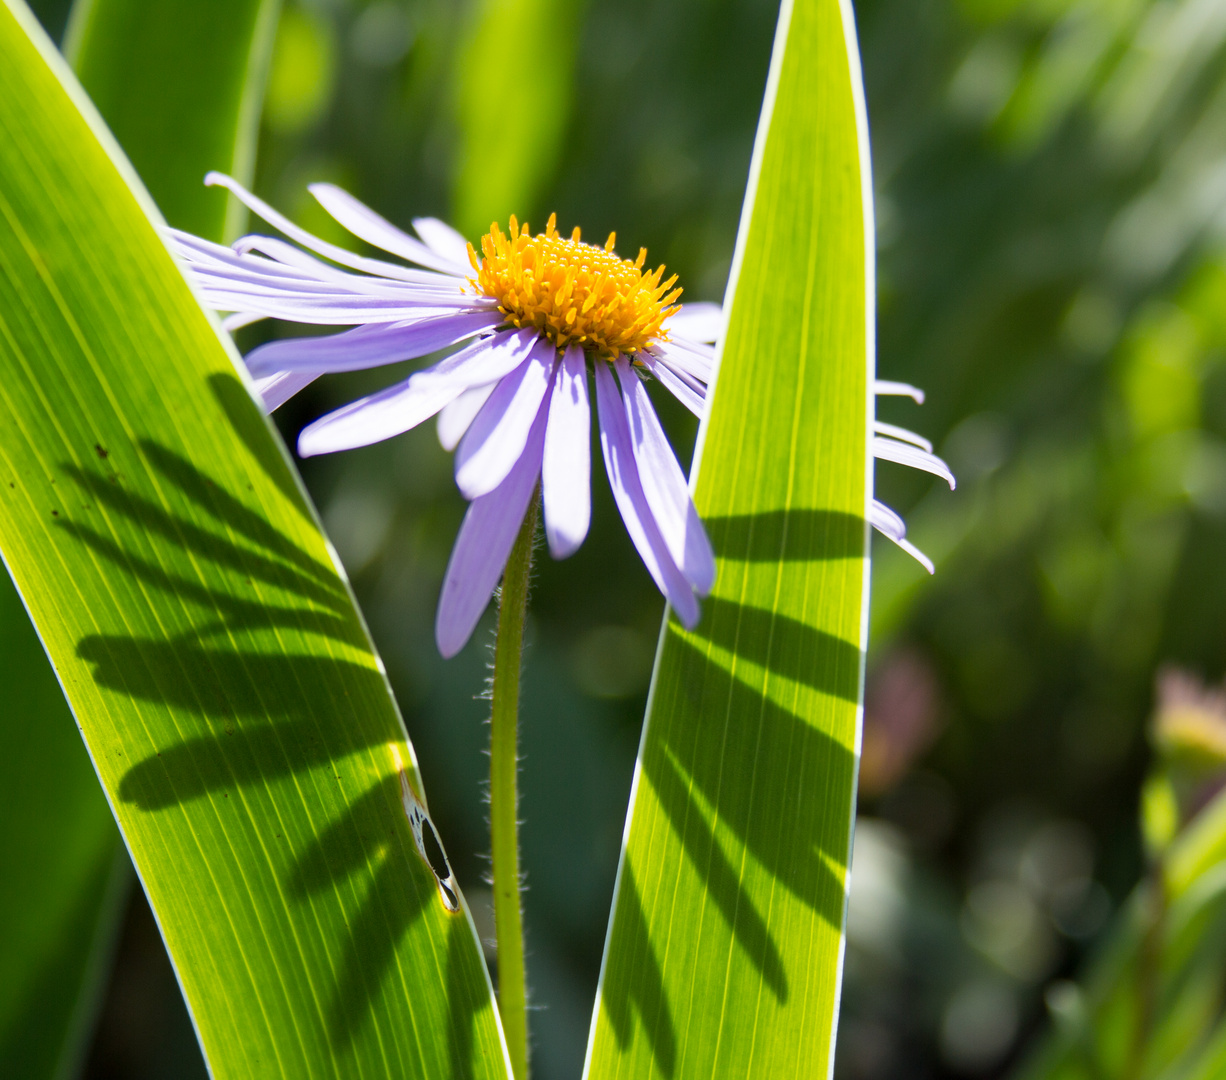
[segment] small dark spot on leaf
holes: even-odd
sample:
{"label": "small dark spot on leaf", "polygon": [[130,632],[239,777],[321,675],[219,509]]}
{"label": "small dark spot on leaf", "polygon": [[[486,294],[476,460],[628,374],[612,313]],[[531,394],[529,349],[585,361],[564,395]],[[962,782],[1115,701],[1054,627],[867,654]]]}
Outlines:
{"label": "small dark spot on leaf", "polygon": [[109,451],[102,447],[100,444],[96,443],[94,448],[99,457],[105,460],[109,455]]}
{"label": "small dark spot on leaf", "polygon": [[58,517],[59,515],[57,510],[52,510],[51,512],[53,516],[54,516]]}
{"label": "small dark spot on leaf", "polygon": [[432,870],[441,883],[452,874],[449,867],[440,842],[429,819],[422,819],[422,832],[423,844],[428,862]]}

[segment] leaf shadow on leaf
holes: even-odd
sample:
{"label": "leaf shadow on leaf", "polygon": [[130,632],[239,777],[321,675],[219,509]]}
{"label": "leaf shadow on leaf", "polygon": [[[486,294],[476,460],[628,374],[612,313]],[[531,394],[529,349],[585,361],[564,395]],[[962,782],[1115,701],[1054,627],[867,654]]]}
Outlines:
{"label": "leaf shadow on leaf", "polygon": [[863,557],[865,541],[865,521],[863,517],[841,511],[818,509],[791,508],[747,514],[708,517],[702,521],[714,548],[723,556],[749,562],[810,561]]}
{"label": "leaf shadow on leaf", "polygon": [[676,1067],[676,1031],[664,986],[661,965],[653,947],[641,897],[630,862],[627,858],[623,863],[617,888],[617,917],[609,950],[619,970],[629,973],[624,992],[602,993],[601,1002],[620,1046],[625,1052],[633,1035],[631,1008],[636,1013],[648,1036],[656,1064],[666,1076],[674,1075]]}
{"label": "leaf shadow on leaf", "polygon": [[[818,726],[811,714],[814,690],[846,706],[858,703],[861,661],[860,647],[786,615],[714,595],[704,600],[701,623],[690,633],[671,620],[666,628],[656,696],[641,758],[642,771],[694,871],[739,948],[780,1004],[789,1000],[789,964],[803,962],[801,957],[784,957],[771,931],[763,896],[779,883],[837,933],[842,927],[854,763],[853,750]],[[714,519],[706,522],[720,559],[746,562],[859,558],[864,554],[865,521],[856,515],[804,510]],[[601,1001],[620,1042],[626,1045],[629,1001],[635,1002],[661,1070],[671,1074],[675,1048],[666,1057],[660,1047],[670,1045],[658,1028],[669,1016],[663,981],[641,951],[651,947],[640,891],[650,883],[634,880],[627,856],[617,900],[615,942],[625,941],[609,951],[610,965]],[[649,885],[672,893],[674,870],[666,869]],[[746,856],[770,877],[750,874],[753,892],[746,887]]]}
{"label": "leaf shadow on leaf", "polygon": [[[64,466],[85,495],[140,529],[138,541],[123,543],[80,521],[61,519],[58,527],[146,588],[174,596],[189,622],[188,630],[163,638],[94,633],[78,641],[77,654],[90,663],[96,683],[122,695],[171,707],[181,719],[196,715],[202,726],[127,768],[118,785],[119,800],[149,813],[245,787],[262,792],[270,782],[336,768],[343,758],[402,737],[387,712],[373,718],[354,711],[354,704],[387,694],[383,676],[372,667],[330,655],[288,654],[236,647],[239,632],[290,629],[366,646],[365,634],[336,575],[218,483],[170,449],[145,441],[140,453],[159,478],[145,496],[134,493],[101,451],[98,472]],[[283,879],[288,897],[304,905],[332,891],[360,895],[357,913],[348,917],[326,1014],[328,1044],[343,1049],[353,1044],[389,979],[408,977],[399,943],[437,895],[433,877],[420,860],[401,806],[398,777],[390,774],[345,804],[342,812],[295,853]],[[455,1077],[472,1075],[473,1016],[489,1002],[474,992],[477,957],[465,919],[451,918],[446,956],[436,958],[454,1028],[446,1051]],[[212,520],[185,520],[156,502],[163,481]],[[254,581],[275,587],[288,602],[262,604]],[[201,565],[222,571],[204,577]]]}
{"label": "leaf shadow on leaf", "polygon": [[252,396],[234,374],[218,373],[207,378],[210,389],[234,430],[263,471],[303,518],[313,523],[313,516],[275,444],[268,437],[267,422],[252,407]]}

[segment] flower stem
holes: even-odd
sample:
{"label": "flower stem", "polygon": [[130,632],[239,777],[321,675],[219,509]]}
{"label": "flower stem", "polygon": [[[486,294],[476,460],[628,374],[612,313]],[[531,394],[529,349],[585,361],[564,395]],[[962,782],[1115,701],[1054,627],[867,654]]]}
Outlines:
{"label": "flower stem", "polygon": [[493,675],[489,788],[493,892],[497,945],[499,1007],[515,1080],[528,1080],[527,1002],[519,870],[517,799],[517,726],[524,627],[537,516],[537,498],[534,494],[505,568],[501,590]]}

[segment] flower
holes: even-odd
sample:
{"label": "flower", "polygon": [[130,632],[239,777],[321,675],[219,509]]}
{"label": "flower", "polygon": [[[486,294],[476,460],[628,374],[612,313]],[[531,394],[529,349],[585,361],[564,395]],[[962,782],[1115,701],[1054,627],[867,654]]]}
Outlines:
{"label": "flower", "polygon": [[509,235],[494,227],[482,242],[483,260],[452,228],[432,218],[413,221],[420,240],[403,233],[336,186],[315,183],[309,190],[338,222],[358,238],[417,265],[411,267],[356,255],[301,230],[228,177],[212,174],[205,181],[227,187],[254,212],[301,246],[264,236],[246,236],[229,249],[171,229],[171,239],[207,305],[232,314],[224,322],[229,329],[266,317],[306,323],[357,325],[336,335],[275,341],[253,350],[245,360],[269,412],[325,372],[349,371],[423,356],[458,344],[460,349],[400,383],[336,410],[304,428],[297,443],[302,456],[365,446],[405,431],[437,414],[440,441],[456,453],[456,483],[470,503],[447,568],[436,620],[436,639],[443,656],[453,656],[467,641],[494,590],[539,481],[547,542],[554,558],[566,558],[583,543],[590,521],[590,370],[593,375],[601,446],[616,504],[647,569],[684,624],[693,627],[715,574],[714,555],[677,462],[646,391],[642,377],[653,376],[697,416],[703,409],[721,315],[717,304],[676,305],[675,278],[663,279],[663,268],[644,272],[645,250],[633,262],[613,254],[614,236],[601,248],[558,233],[552,217],[544,233],[533,236],[512,217]]}
{"label": "flower", "polygon": [[[555,217],[535,237],[512,216],[506,235],[495,224],[481,241],[481,259],[460,234],[435,218],[414,219],[417,238],[404,233],[333,184],[313,184],[308,189],[328,213],[355,237],[415,265],[409,266],[354,254],[302,230],[227,176],[210,173],[205,182],[226,187],[252,211],[299,245],[260,235],[247,235],[228,248],[170,229],[171,241],[207,305],[229,314],[223,323],[229,330],[263,318],[354,327],[331,336],[284,339],[255,348],[245,359],[267,410],[274,410],[324,372],[350,371],[412,359],[457,346],[458,350],[395,385],[344,406],[305,427],[297,446],[304,457],[368,445],[406,431],[436,415],[441,444],[456,452],[456,483],[470,502],[446,571],[436,619],[436,639],[444,657],[464,646],[489,601],[539,482],[548,547],[555,559],[570,556],[585,539],[590,521],[590,373],[594,382],[601,446],[611,488],[626,527],[649,573],[686,627],[698,623],[699,600],[714,585],[715,557],[643,382],[653,377],[697,416],[703,412],[723,313],[717,304],[675,304],[681,291],[661,267],[645,272],[645,248],[633,262],[614,253],[615,234],[601,247],[584,243],[577,227],[568,239],[557,231]],[[879,424],[872,445],[876,455],[952,476],[920,436]],[[902,519],[874,499],[873,524],[931,568],[931,564],[906,541]],[[876,392],[922,394],[900,384],[878,383]]]}

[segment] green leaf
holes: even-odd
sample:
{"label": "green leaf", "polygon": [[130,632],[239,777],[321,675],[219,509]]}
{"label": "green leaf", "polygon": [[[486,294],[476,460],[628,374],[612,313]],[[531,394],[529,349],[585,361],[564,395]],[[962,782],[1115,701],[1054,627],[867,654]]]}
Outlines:
{"label": "green leaf", "polygon": [[[6,867],[0,902],[0,1075],[31,1078],[74,1075],[94,1024],[132,875],[108,806],[53,673],[6,573],[0,576],[0,682],[7,687],[5,721],[0,727],[0,758],[13,764],[12,780],[0,792],[0,865]],[[174,146],[178,165],[221,141],[240,161],[219,157],[214,164],[242,168],[254,145],[262,53],[268,52],[264,25],[275,13],[275,5],[247,0],[200,34],[200,8],[177,13],[165,4],[135,4],[130,0],[80,0],[73,25],[90,33],[77,41],[77,55],[123,131],[126,153],[150,164],[162,203],[221,239],[225,199],[201,184],[201,173],[178,177],[164,168],[166,146]],[[131,123],[134,100],[144,109],[141,123]],[[192,69],[165,59],[188,53]]]}
{"label": "green leaf", "polygon": [[207,3],[167,3],[163,0],[76,0],[66,34],[65,51],[83,85],[170,225],[219,241],[239,233],[244,217],[242,206],[219,189],[204,189],[203,178],[210,169],[226,172],[249,185],[253,171],[258,120],[281,0],[211,0]]}
{"label": "green leaf", "polygon": [[0,723],[0,759],[7,764],[7,777],[0,789],[0,926],[0,1076],[35,1079],[74,1074],[95,1015],[98,997],[130,876],[109,809],[53,673],[7,574],[0,573],[0,685],[4,686],[4,707]]}
{"label": "green leaf", "polygon": [[506,1059],[488,979],[469,917],[448,914],[403,813],[391,747],[405,745],[405,733],[374,648],[273,430],[235,375],[235,357],[196,303],[150,222],[157,215],[83,94],[25,8],[8,0],[0,10],[0,548],[54,663],[159,923],[215,1077],[506,1076]]}
{"label": "green leaf", "polygon": [[[583,0],[481,0],[474,12],[469,37],[459,57],[459,111],[460,143],[454,188],[455,222],[464,234],[476,237],[486,232],[494,220],[504,221],[507,213],[515,213],[522,219],[536,211],[536,201],[556,166],[570,113]],[[508,64],[506,57],[518,50],[526,62]]]}
{"label": "green leaf", "polygon": [[836,0],[799,0],[783,5],[733,273],[729,322],[694,484],[695,498],[718,554],[718,578],[697,630],[688,633],[670,618],[663,632],[644,732],[586,1070],[590,1077],[812,1077],[828,1075],[838,998],[865,639],[867,384],[871,353],[871,235],[863,100],[850,9]]}

